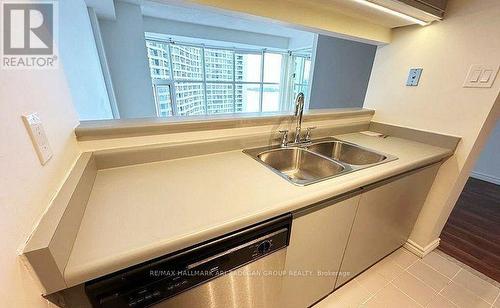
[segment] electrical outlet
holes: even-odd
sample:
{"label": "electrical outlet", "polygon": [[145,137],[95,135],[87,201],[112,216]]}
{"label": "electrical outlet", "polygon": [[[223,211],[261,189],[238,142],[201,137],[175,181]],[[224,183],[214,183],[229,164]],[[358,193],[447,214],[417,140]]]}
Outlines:
{"label": "electrical outlet", "polygon": [[471,66],[464,82],[463,87],[470,88],[491,88],[495,79],[499,69],[499,65],[471,65]]}
{"label": "electrical outlet", "polygon": [[41,164],[45,165],[48,160],[52,157],[52,151],[50,146],[41,121],[37,113],[33,113],[28,115],[23,115],[22,117],[35,149]]}
{"label": "electrical outlet", "polygon": [[421,68],[414,68],[410,69],[407,81],[406,86],[418,86],[419,80],[423,69]]}

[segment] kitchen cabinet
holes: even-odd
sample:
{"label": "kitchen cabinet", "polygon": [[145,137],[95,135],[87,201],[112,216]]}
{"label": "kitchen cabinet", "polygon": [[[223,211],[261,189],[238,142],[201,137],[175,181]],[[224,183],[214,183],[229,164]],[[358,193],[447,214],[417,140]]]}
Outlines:
{"label": "kitchen cabinet", "polygon": [[438,170],[440,164],[436,164],[405,174],[398,178],[381,182],[365,188],[366,192],[361,195],[357,211],[340,270],[342,272],[350,272],[350,276],[339,276],[335,287],[337,288],[399,247],[405,243],[414,225]]}
{"label": "kitchen cabinet", "polygon": [[282,296],[283,304],[280,306],[289,308],[296,307],[308,307],[332,291],[335,285],[336,275],[340,267],[342,257],[360,198],[359,194],[356,196],[343,198],[316,204],[309,208],[294,214],[290,242],[287,251],[285,266],[286,275],[283,281]]}

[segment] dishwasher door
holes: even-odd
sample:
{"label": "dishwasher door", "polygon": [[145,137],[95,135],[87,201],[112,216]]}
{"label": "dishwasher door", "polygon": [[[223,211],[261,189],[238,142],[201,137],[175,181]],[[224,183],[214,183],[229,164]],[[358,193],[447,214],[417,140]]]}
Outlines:
{"label": "dishwasher door", "polygon": [[196,308],[200,307],[215,308],[275,308],[280,306],[279,302],[282,284],[282,280],[286,254],[286,249],[282,249],[255,261],[233,271],[169,299],[152,306],[155,308]]}
{"label": "dishwasher door", "polygon": [[224,308],[239,307],[277,307],[280,296],[281,284],[285,263],[286,248],[289,242],[292,219],[290,213],[280,216],[185,249],[89,282],[85,284],[85,292],[94,308],[117,308],[132,307],[136,308],[155,307],[219,307]]}

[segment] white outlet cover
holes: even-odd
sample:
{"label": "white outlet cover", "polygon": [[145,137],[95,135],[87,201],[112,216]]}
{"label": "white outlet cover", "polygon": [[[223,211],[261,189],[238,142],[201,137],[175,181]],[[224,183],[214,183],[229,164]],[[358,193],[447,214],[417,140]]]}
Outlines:
{"label": "white outlet cover", "polygon": [[463,87],[474,88],[491,88],[493,84],[499,69],[499,65],[471,65],[471,66],[464,82]]}
{"label": "white outlet cover", "polygon": [[407,81],[406,86],[418,86],[419,80],[421,76],[423,69],[421,68],[411,68],[409,72],[408,78]]}
{"label": "white outlet cover", "polygon": [[36,152],[41,164],[45,165],[52,156],[52,151],[43,127],[43,125],[37,113],[33,113],[22,116],[23,121],[29,134]]}

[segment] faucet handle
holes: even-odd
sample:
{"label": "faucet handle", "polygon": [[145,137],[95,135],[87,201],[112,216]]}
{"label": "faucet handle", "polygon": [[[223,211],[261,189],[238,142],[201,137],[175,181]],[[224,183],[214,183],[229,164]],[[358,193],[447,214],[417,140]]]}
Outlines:
{"label": "faucet handle", "polygon": [[311,132],[312,130],[318,128],[315,126],[311,126],[313,127],[307,127],[306,129],[306,133],[305,140],[306,142],[311,140]]}
{"label": "faucet handle", "polygon": [[279,130],[279,133],[282,134],[281,139],[281,147],[285,147],[287,145],[288,141],[288,132],[290,131],[286,130]]}

